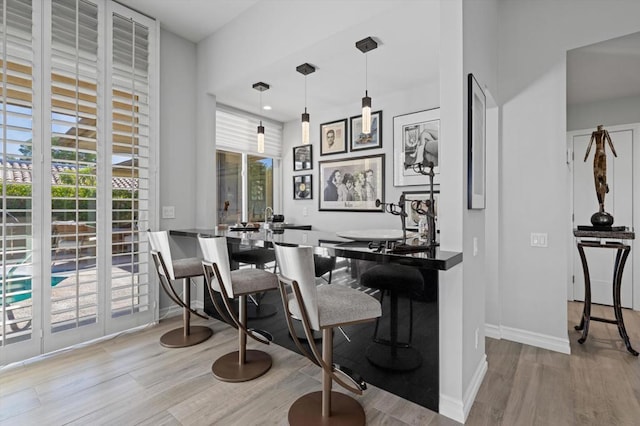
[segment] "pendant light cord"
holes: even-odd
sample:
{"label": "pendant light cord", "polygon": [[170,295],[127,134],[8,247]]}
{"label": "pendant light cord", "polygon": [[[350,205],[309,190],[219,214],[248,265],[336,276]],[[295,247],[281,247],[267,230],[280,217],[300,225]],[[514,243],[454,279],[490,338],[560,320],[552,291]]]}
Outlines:
{"label": "pendant light cord", "polygon": [[365,54],[365,92],[368,97],[368,54]]}

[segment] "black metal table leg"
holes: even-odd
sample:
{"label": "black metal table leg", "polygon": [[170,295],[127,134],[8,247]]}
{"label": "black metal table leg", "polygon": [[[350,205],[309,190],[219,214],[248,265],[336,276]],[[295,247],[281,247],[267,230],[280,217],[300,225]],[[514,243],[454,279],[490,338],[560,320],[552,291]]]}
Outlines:
{"label": "black metal table leg", "polygon": [[[611,243],[601,244],[598,242],[590,241],[588,242],[578,242],[577,246],[580,256],[583,269],[585,286],[585,297],[582,317],[579,325],[575,326],[575,330],[582,331],[582,336],[577,340],[582,345],[586,340],[588,335],[590,320],[616,324],[620,335],[624,342],[628,352],[635,356],[640,354],[632,348],[624,323],[621,302],[621,293],[622,277],[626,261],[630,252],[630,246],[622,243]],[[616,249],[616,258],[615,260],[612,287],[613,293],[613,308],[616,320],[594,317],[591,316],[591,289],[590,276],[584,249],[584,247],[587,247]]]}

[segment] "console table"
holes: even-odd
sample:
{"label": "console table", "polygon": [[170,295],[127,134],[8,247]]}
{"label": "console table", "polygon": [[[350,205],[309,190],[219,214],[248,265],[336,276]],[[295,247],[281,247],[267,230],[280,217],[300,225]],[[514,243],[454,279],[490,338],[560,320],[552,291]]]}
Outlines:
{"label": "console table", "polygon": [[[634,232],[628,231],[588,230],[574,229],[574,235],[577,239],[577,247],[580,257],[584,274],[585,290],[585,298],[583,311],[580,323],[575,329],[582,332],[582,336],[578,341],[581,345],[585,342],[588,336],[590,321],[595,321],[616,324],[620,335],[624,342],[627,350],[636,357],[639,353],[632,348],[624,323],[621,304],[621,286],[624,267],[631,249],[630,245],[624,243],[624,240],[630,240],[635,238]],[[584,248],[600,248],[616,250],[613,279],[613,305],[615,320],[591,316],[591,287],[589,271]],[[582,240],[582,238],[595,238],[598,240]]]}

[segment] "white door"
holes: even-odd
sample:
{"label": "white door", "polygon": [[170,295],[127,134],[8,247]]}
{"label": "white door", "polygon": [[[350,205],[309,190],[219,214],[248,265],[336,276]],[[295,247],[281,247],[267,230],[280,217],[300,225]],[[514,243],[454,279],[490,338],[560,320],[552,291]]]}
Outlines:
{"label": "white door", "polygon": [[[633,129],[622,126],[607,128],[618,157],[613,156],[608,146],[606,147],[607,157],[607,182],[611,191],[605,196],[605,210],[614,216],[614,226],[626,226],[633,229],[633,188],[632,184],[633,146]],[[593,159],[595,148],[595,142],[591,149],[587,162],[583,161],[593,129],[571,133],[571,137],[574,156],[573,167],[573,201],[574,227],[581,225],[591,225],[589,217],[599,209],[593,177]],[[593,303],[612,305],[613,298],[612,293],[613,268],[616,251],[612,249],[584,248],[589,268]],[[632,284],[633,264],[630,255],[625,265],[621,290],[622,307],[632,307],[633,299],[633,288]],[[584,276],[579,255],[576,247],[573,251],[573,295],[575,300],[584,300]]]}

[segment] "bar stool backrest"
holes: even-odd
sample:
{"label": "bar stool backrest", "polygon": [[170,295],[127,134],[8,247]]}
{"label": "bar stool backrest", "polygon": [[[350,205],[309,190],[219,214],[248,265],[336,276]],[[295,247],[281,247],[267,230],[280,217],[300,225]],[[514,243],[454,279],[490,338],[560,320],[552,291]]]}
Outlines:
{"label": "bar stool backrest", "polygon": [[169,242],[167,231],[147,231],[150,245],[152,250],[160,254],[166,269],[166,273],[160,266],[158,270],[159,274],[163,275],[169,274],[168,278],[173,282],[175,278]]}
{"label": "bar stool backrest", "polygon": [[[231,279],[231,271],[226,237],[206,237],[198,236],[198,238],[204,261],[217,265],[219,273],[228,295],[235,298]],[[217,276],[216,276],[212,283],[214,290],[221,293],[220,284]]]}
{"label": "bar stool backrest", "polygon": [[316,330],[320,330],[317,298],[317,290],[315,282],[315,276],[313,252],[313,247],[293,247],[274,244],[276,254],[276,258],[280,269],[280,274],[284,277],[290,280],[295,280],[298,284],[307,315],[312,329]]}

